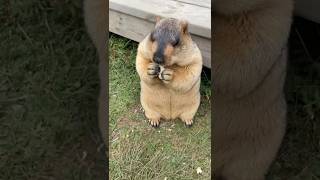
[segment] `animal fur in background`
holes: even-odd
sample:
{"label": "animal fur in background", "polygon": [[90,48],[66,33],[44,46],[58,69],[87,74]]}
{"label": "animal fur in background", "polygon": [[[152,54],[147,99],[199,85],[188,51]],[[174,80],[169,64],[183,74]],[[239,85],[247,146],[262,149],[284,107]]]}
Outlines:
{"label": "animal fur in background", "polygon": [[234,180],[263,180],[279,148],[285,132],[286,122],[286,104],[283,89],[285,79],[287,55],[286,47],[290,28],[293,5],[292,0],[214,0],[213,5],[213,55],[212,62],[214,82],[213,105],[214,143],[213,166],[215,179]]}
{"label": "animal fur in background", "polygon": [[98,99],[99,105],[98,114],[99,126],[104,143],[107,144],[107,126],[108,120],[107,113],[108,109],[107,86],[107,75],[106,52],[107,30],[107,0],[84,0],[85,22],[90,36],[97,49],[99,56],[99,68],[100,88],[99,101]]}
{"label": "animal fur in background", "polygon": [[202,68],[202,57],[200,51],[197,46],[192,40],[188,30],[188,23],[183,20],[179,20],[171,18],[161,19],[157,18],[155,28],[139,45],[136,60],[136,69],[140,77],[141,83],[141,96],[140,100],[146,116],[152,126],[157,127],[160,123],[160,119],[172,119],[179,118],[188,126],[192,125],[195,113],[196,113],[200,103],[200,76]]}

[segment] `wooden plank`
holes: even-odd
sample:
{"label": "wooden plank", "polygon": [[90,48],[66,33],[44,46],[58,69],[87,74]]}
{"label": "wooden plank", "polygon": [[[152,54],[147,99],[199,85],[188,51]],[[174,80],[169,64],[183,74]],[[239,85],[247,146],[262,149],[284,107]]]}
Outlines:
{"label": "wooden plank", "polygon": [[[142,41],[144,39],[146,35],[152,31],[154,27],[154,23],[149,21],[146,21],[143,19],[132,16],[115,11],[111,10],[109,10],[109,31],[138,42]],[[197,44],[202,53],[203,57],[204,64],[205,66],[210,68],[211,66],[211,40],[197,35],[191,34],[193,39]]]}
{"label": "wooden plank", "polygon": [[156,16],[167,17],[171,17],[180,19],[184,19],[188,20],[191,33],[208,38],[211,38],[211,9],[207,8],[184,3],[173,0],[161,0],[163,1],[155,0],[109,0],[109,9],[147,20],[154,23]]}
{"label": "wooden plank", "polygon": [[211,41],[212,40],[208,39],[195,35],[192,34],[192,38],[193,40],[198,46],[200,50],[203,57],[203,60],[204,66],[211,68]]}
{"label": "wooden plank", "polygon": [[132,16],[115,11],[109,10],[109,31],[120,35],[138,42],[142,41],[145,36],[154,28],[154,23]]}
{"label": "wooden plank", "polygon": [[211,0],[195,0],[197,1],[191,0],[174,0],[177,1],[185,3],[194,5],[208,8],[212,9],[211,8]]}

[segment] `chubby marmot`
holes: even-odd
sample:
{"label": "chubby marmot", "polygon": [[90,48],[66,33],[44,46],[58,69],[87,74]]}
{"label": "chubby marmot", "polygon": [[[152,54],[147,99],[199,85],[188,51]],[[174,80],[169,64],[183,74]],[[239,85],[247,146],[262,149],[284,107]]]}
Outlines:
{"label": "chubby marmot", "polygon": [[192,41],[191,37],[188,31],[188,23],[184,20],[179,20],[171,18],[161,19],[157,18],[155,28],[139,45],[136,60],[136,69],[140,77],[141,83],[141,95],[140,100],[146,116],[152,126],[157,127],[161,118],[169,120],[179,118],[188,126],[192,125],[194,116],[200,104],[200,76],[202,69],[202,57],[199,49],[196,44]]}
{"label": "chubby marmot", "polygon": [[286,46],[290,28],[293,5],[291,0],[215,0],[213,4],[213,60],[214,94],[213,108],[214,126],[214,160],[213,164],[215,179],[236,180],[263,180],[271,163],[275,157],[285,132],[286,120],[286,104],[283,89],[286,72]]}

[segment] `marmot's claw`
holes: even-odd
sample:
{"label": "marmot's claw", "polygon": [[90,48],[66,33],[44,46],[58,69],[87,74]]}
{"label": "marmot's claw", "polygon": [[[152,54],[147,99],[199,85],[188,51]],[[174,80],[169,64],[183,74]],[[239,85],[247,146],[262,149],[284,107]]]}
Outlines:
{"label": "marmot's claw", "polygon": [[192,118],[191,120],[185,121],[185,123],[186,127],[190,128],[191,126],[192,128],[193,122]]}
{"label": "marmot's claw", "polygon": [[150,120],[149,118],[149,123],[152,127],[156,128],[159,127],[160,124],[160,120]]}

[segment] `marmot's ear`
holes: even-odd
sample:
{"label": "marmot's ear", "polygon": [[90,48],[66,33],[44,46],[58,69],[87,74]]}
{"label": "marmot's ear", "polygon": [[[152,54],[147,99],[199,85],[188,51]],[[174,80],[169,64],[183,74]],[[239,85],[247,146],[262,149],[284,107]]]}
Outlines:
{"label": "marmot's ear", "polygon": [[188,21],[186,20],[181,20],[180,23],[181,28],[181,32],[185,34],[188,33]]}
{"label": "marmot's ear", "polygon": [[160,16],[156,16],[155,18],[156,22],[157,25],[160,21],[161,19],[161,17]]}

